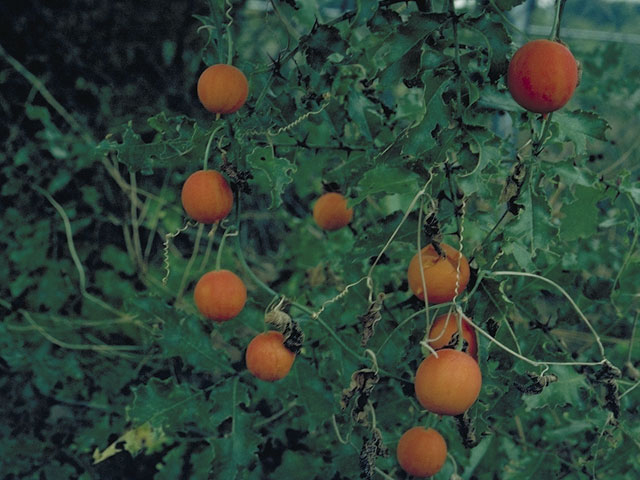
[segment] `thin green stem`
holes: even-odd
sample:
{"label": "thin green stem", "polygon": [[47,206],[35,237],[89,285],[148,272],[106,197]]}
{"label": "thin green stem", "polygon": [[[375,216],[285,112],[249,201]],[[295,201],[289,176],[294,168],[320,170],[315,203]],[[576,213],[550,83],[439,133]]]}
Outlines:
{"label": "thin green stem", "polygon": [[535,274],[523,272],[501,271],[488,272],[488,276],[517,276],[533,278],[543,281],[553,286],[562,293],[564,297],[568,300],[584,323],[585,323],[594,336],[603,360],[606,360],[605,351],[598,334],[593,327],[590,322],[582,312],[578,306],[568,293],[560,286],[556,283],[549,279]]}
{"label": "thin green stem", "polygon": [[489,3],[493,9],[496,14],[501,17],[503,22],[511,27],[512,30],[518,33],[523,37],[527,37],[526,32],[517,27],[504,13],[502,9],[495,4],[495,0],[489,0]]}
{"label": "thin green stem", "polygon": [[532,148],[532,154],[535,158],[543,151],[547,138],[545,138],[547,134],[551,121],[553,113],[547,113],[543,118],[543,122],[542,127],[539,133],[533,141]]}
{"label": "thin green stem", "polygon": [[231,16],[231,12],[233,7],[230,0],[226,0],[226,4],[229,8],[225,11],[225,15],[229,22],[227,23],[226,27],[227,41],[228,45],[227,58],[227,64],[231,65],[233,58],[233,41],[232,37],[231,26],[233,23],[233,17]]}
{"label": "thin green stem", "polygon": [[[478,246],[474,248],[474,252],[482,248],[488,240],[498,228],[507,216],[509,209],[505,209],[505,210],[494,226],[492,228],[485,236]],[[475,257],[475,252],[469,258],[469,264],[473,261]]]}
{"label": "thin green stem", "polygon": [[254,429],[258,429],[280,418],[285,415],[293,409],[299,405],[295,399],[284,408],[278,412],[268,417],[261,421],[257,422],[253,424]]}
{"label": "thin green stem", "polygon": [[598,362],[566,362],[544,361],[538,361],[532,360],[516,352],[508,347],[486,332],[470,320],[468,323],[479,333],[504,350],[519,359],[534,366],[549,366],[553,365],[558,366],[595,366],[604,364],[608,361],[604,359]]}
{"label": "thin green stem", "polygon": [[553,41],[559,41],[559,33],[561,21],[562,13],[566,0],[556,0],[554,20],[549,39]]}
{"label": "thin green stem", "polygon": [[146,266],[144,262],[140,237],[140,219],[138,216],[137,202],[138,204],[137,189],[137,183],[135,171],[130,171],[130,183],[131,187],[130,194],[130,205],[131,225],[135,258],[138,266],[141,269],[143,276],[146,271]]}
{"label": "thin green stem", "polygon": [[456,224],[458,231],[458,235],[460,235],[462,230],[460,217],[458,214],[458,206],[456,200],[456,189],[454,187],[449,160],[447,157],[444,164],[445,172],[449,188],[451,200],[454,209],[455,215]]}
{"label": "thin green stem", "polygon": [[199,272],[200,271],[204,270],[207,264],[212,250],[214,238],[216,233],[219,226],[219,221],[213,224],[211,229],[207,235],[208,239],[207,244],[203,258],[199,268]]}
{"label": "thin green stem", "polygon": [[267,292],[275,298],[279,298],[280,294],[273,290],[256,275],[250,267],[247,262],[242,251],[240,243],[239,234],[236,238],[236,246],[235,250],[238,258],[245,271],[258,286]]}
{"label": "thin green stem", "polygon": [[83,127],[53,96],[39,78],[33,74],[27,69],[17,60],[7,53],[5,49],[0,44],[0,56],[4,57],[7,62],[32,85],[63,119],[90,145],[94,145],[95,141],[86,128]]}
{"label": "thin green stem", "polygon": [[376,465],[375,469],[376,473],[377,473],[384,478],[382,479],[389,480],[395,480],[394,478],[390,476],[385,472],[378,467]]}
{"label": "thin green stem", "polygon": [[69,218],[64,209],[48,192],[37,185],[32,185],[32,188],[45,197],[57,211],[63,221],[69,251],[79,276],[79,287],[82,295],[88,300],[117,315],[122,317],[126,315],[100,299],[90,294],[86,289],[86,277],[84,268],[77,253],[73,239],[71,224]]}
{"label": "thin green stem", "polygon": [[[623,273],[625,271],[631,260],[635,251],[638,241],[640,227],[640,223],[637,209],[634,200],[629,193],[624,196],[628,199],[632,209],[635,222],[635,227],[633,231],[633,238],[629,247],[621,268],[619,269],[613,282],[612,293],[616,288]],[[611,302],[618,312],[618,308],[613,301],[613,296],[611,296]]]}
{"label": "thin green stem", "polygon": [[[409,322],[416,317],[423,314],[423,309],[420,310],[413,313],[401,322],[386,336],[384,340],[381,344],[376,351],[376,355],[380,354],[383,348],[391,338],[392,336]],[[428,308],[435,309],[440,308],[447,305],[446,303],[444,304],[433,305]]]}
{"label": "thin green stem", "polygon": [[634,340],[636,329],[637,324],[640,316],[640,312],[636,313],[633,324],[631,334],[629,340],[629,347],[627,357],[627,363],[631,364],[632,352],[634,344]]}
{"label": "thin green stem", "polygon": [[373,429],[377,428],[377,421],[375,411],[375,409],[370,399],[368,402],[369,409],[371,414],[371,429]]}
{"label": "thin green stem", "polygon": [[236,376],[233,383],[232,398],[232,417],[231,415],[232,420],[231,435],[233,436],[236,431],[237,421],[236,423],[237,417],[237,398],[238,388],[240,377]]}
{"label": "thin green stem", "polygon": [[343,438],[339,430],[337,423],[335,414],[333,414],[332,417],[332,423],[334,430],[335,433],[340,443],[345,445],[348,444],[349,440],[349,435],[346,440],[344,439]]}
{"label": "thin green stem", "polygon": [[185,289],[191,269],[195,260],[197,256],[202,235],[204,227],[204,224],[200,223],[197,231],[193,249],[192,254],[188,262],[185,270],[183,274],[176,298],[176,303],[179,303],[181,299]]}
{"label": "thin green stem", "polygon": [[458,114],[462,115],[462,99],[461,88],[462,70],[460,62],[460,53],[458,33],[458,24],[455,7],[454,0],[449,0],[449,12],[451,16],[452,28],[453,32],[454,50],[455,65],[458,70],[458,74],[456,93]]}
{"label": "thin green stem", "polygon": [[507,327],[514,341],[514,345],[515,345],[519,354],[522,354],[522,352],[518,342],[517,336],[511,325],[511,324],[506,316],[505,317],[504,322],[503,322]]}
{"label": "thin green stem", "polygon": [[27,311],[21,309],[19,312],[31,325],[35,330],[52,343],[62,348],[73,350],[86,350],[95,351],[103,353],[118,352],[137,352],[143,349],[139,346],[133,345],[117,345],[95,344],[73,344],[60,340],[53,336],[43,327],[36,322]]}
{"label": "thin green stem", "polygon": [[218,131],[224,127],[224,123],[215,128],[212,132],[208,140],[204,155],[203,162],[203,170],[207,170],[208,162],[208,160],[213,139],[215,135]]}
{"label": "thin green stem", "polygon": [[638,381],[631,387],[621,394],[619,398],[621,399],[622,398],[631,392],[635,389],[640,386],[640,381]]}
{"label": "thin green stem", "polygon": [[424,196],[422,200],[418,214],[418,225],[416,239],[419,269],[425,308],[424,307],[425,319],[425,336],[427,335],[430,328],[431,322],[429,313],[430,311],[428,297],[428,291],[427,289],[422,257],[421,237],[422,225],[422,218],[424,203]]}
{"label": "thin green stem", "polygon": [[238,236],[238,230],[230,231],[228,228],[224,233],[220,242],[217,253],[216,257],[215,270],[220,270],[221,267],[222,253],[225,243],[227,237],[232,236]]}
{"label": "thin green stem", "polygon": [[276,15],[285,28],[290,37],[297,43],[299,42],[300,35],[290,23],[282,14],[275,0],[271,0],[272,6]]}
{"label": "thin green stem", "polygon": [[[371,279],[374,269],[383,255],[399,232],[401,227],[406,221],[418,200],[425,196],[428,185],[430,184],[433,177],[430,172],[429,179],[418,193],[414,197],[404,214],[403,217],[382,249],[371,266],[367,275],[367,278]],[[420,249],[419,239],[418,241],[418,249]],[[420,211],[422,211],[422,207],[421,205]]]}

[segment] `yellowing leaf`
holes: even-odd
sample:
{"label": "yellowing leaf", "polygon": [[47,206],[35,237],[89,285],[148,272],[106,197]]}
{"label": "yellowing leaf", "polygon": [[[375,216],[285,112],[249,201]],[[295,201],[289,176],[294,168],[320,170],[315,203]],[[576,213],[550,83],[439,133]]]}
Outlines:
{"label": "yellowing leaf", "polygon": [[97,447],[93,454],[94,464],[99,463],[122,451],[121,444],[124,442],[123,448],[134,456],[144,450],[146,454],[158,451],[169,439],[164,433],[162,428],[153,428],[148,422],[136,428],[129,430],[122,435],[102,452]]}

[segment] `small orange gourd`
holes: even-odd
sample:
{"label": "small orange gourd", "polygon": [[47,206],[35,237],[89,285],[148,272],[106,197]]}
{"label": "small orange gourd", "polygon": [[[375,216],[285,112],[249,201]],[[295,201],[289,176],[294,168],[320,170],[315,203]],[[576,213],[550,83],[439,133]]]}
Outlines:
{"label": "small orange gourd", "polygon": [[434,475],[440,471],[446,461],[447,453],[447,446],[445,441],[441,434],[432,428],[427,429],[416,426],[406,431],[401,437],[398,442],[396,451],[398,462],[404,471],[411,475],[418,477],[425,477]]}
{"label": "small orange gourd", "polygon": [[233,204],[233,193],[225,178],[218,172],[214,170],[201,170],[195,172],[189,176],[183,185],[181,195],[181,199],[184,210],[189,216],[198,222],[208,224],[216,222],[225,218],[231,211]]}
{"label": "small orange gourd", "polygon": [[424,359],[416,371],[414,383],[416,396],[420,404],[429,411],[441,415],[448,415],[455,416],[463,413],[477,400],[482,384],[482,378],[480,369],[477,362],[469,355],[461,351],[450,349],[442,349]]}
{"label": "small orange gourd", "polygon": [[203,106],[210,112],[218,114],[228,114],[233,113],[240,109],[246,101],[249,89],[247,80],[244,74],[237,68],[231,65],[223,64],[216,64],[209,67],[203,71],[199,78],[197,85],[197,91],[198,97]]}
{"label": "small orange gourd", "polygon": [[579,71],[577,62],[568,48],[559,42],[542,39],[538,39],[526,43],[516,51],[509,64],[507,75],[507,82],[508,88],[514,100],[520,105],[531,112],[540,113],[547,113],[557,110],[566,104],[572,96],[577,86],[579,79]]}
{"label": "small orange gourd", "polygon": [[[461,294],[465,289],[469,281],[470,275],[469,265],[466,257],[454,248],[444,243],[439,243],[445,257],[440,256],[431,243],[422,249],[420,254],[416,253],[410,262],[407,273],[409,286],[412,291],[419,299],[424,300],[424,292],[420,267],[420,259],[422,262],[422,267],[427,293],[428,302],[434,304],[447,302],[453,299],[456,294]],[[458,277],[458,263],[460,272]]]}
{"label": "small orange gourd", "polygon": [[252,339],[247,348],[245,359],[247,368],[251,374],[260,379],[266,381],[275,381],[284,378],[289,372],[295,360],[295,354],[284,346],[284,337],[281,332],[273,331],[269,331],[260,334]]}
{"label": "small orange gourd", "polygon": [[328,192],[319,197],[313,208],[313,217],[317,225],[324,230],[332,231],[337,230],[349,224],[353,217],[353,208],[347,208],[347,200],[342,194],[335,192]]}
{"label": "small orange gourd", "polygon": [[206,317],[216,322],[223,322],[231,319],[237,316],[243,309],[247,299],[247,291],[243,281],[235,274],[228,270],[215,270],[204,274],[196,284],[194,294],[194,301],[199,311]]}

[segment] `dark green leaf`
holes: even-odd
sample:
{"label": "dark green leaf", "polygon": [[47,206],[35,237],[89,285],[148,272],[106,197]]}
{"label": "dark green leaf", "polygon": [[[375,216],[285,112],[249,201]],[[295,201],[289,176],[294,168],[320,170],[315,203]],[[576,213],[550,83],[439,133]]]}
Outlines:
{"label": "dark green leaf", "polygon": [[569,242],[574,241],[580,238],[589,238],[596,233],[597,226],[602,220],[601,216],[597,207],[597,202],[603,198],[603,193],[601,189],[576,185],[574,193],[576,199],[573,203],[564,205],[561,211],[563,215],[560,227],[560,234],[565,241]]}
{"label": "dark green leaf", "polygon": [[278,208],[282,203],[282,195],[286,186],[293,181],[293,175],[297,169],[296,165],[285,158],[274,156],[273,149],[269,147],[257,147],[245,158],[254,176],[255,182],[259,184],[262,190],[270,193],[271,199],[271,203],[270,208]]}
{"label": "dark green leaf", "polygon": [[587,139],[589,138],[606,141],[606,132],[610,127],[606,121],[593,112],[561,110],[553,114],[553,121],[557,124],[559,131],[559,136],[566,141],[570,141],[574,144],[577,155],[583,155],[587,150]]}

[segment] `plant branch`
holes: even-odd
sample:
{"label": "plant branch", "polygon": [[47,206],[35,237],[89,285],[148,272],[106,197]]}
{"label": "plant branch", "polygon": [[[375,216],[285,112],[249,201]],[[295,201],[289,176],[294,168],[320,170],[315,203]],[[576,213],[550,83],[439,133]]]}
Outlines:
{"label": "plant branch", "polygon": [[594,336],[604,362],[606,359],[605,351],[598,334],[593,327],[590,322],[582,312],[575,302],[564,289],[550,279],[535,274],[523,272],[498,271],[488,273],[489,276],[519,276],[533,278],[543,281],[553,286],[562,293],[564,297],[568,300],[584,323],[585,323]]}
{"label": "plant branch", "polygon": [[57,101],[38,77],[33,74],[17,60],[6,52],[6,51],[0,44],[0,55],[39,92],[42,96],[65,121],[90,145],[94,145],[95,141],[85,128]]}
{"label": "plant branch", "polygon": [[562,14],[566,1],[567,0],[556,0],[554,20],[549,39],[553,41],[559,41],[559,33],[561,21]]}
{"label": "plant branch", "polygon": [[61,217],[63,221],[68,247],[79,277],[79,287],[82,295],[88,300],[121,317],[126,315],[100,299],[87,292],[86,285],[86,277],[84,268],[77,253],[73,239],[72,230],[69,218],[64,209],[48,192],[37,185],[32,185],[32,188],[38,192],[46,198],[56,210]]}
{"label": "plant branch", "polygon": [[74,350],[85,350],[101,352],[136,352],[141,350],[141,347],[134,345],[120,345],[72,344],[58,339],[47,332],[47,330],[36,322],[27,311],[20,309],[19,312],[40,334],[52,343],[62,348]]}
{"label": "plant branch", "polygon": [[204,224],[200,223],[197,231],[193,249],[192,254],[188,262],[185,270],[183,274],[178,292],[176,296],[176,303],[179,303],[181,299],[185,289],[191,269],[196,258],[198,253],[200,242],[204,227]]}

